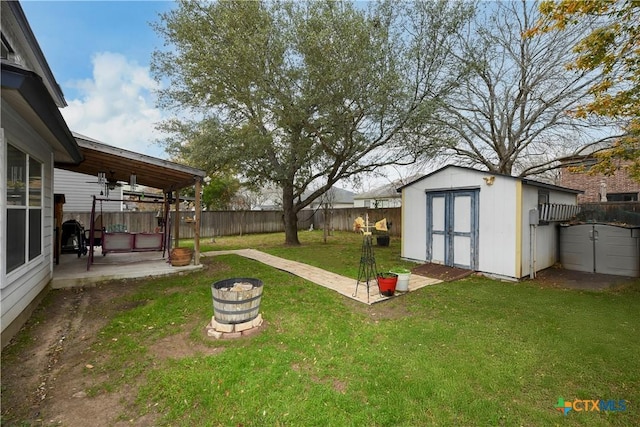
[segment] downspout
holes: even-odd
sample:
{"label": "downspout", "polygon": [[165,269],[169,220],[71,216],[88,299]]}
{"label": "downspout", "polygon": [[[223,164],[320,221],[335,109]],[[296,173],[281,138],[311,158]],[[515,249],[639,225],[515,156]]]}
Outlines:
{"label": "downspout", "polygon": [[515,277],[520,278],[522,277],[522,250],[523,252],[522,243],[523,224],[522,199],[522,182],[518,180],[515,184],[515,213],[516,217],[515,232]]}
{"label": "downspout", "polygon": [[537,225],[533,224],[530,224],[530,273],[529,275],[530,279],[535,279],[536,275],[536,257],[537,247],[536,249],[537,243],[536,239],[537,237]]}
{"label": "downspout", "polygon": [[534,225],[534,233],[533,252],[533,278],[537,277],[536,276],[537,270],[536,264],[537,244],[537,225]]}
{"label": "downspout", "polygon": [[[401,251],[400,255],[402,259],[405,255],[405,243],[404,245],[405,240],[402,237],[403,235],[406,236],[409,234],[405,234],[405,216],[403,212],[405,208],[405,192],[403,189],[401,192],[401,216],[400,214],[401,220],[400,229],[401,247]],[[426,199],[426,194],[425,197]],[[426,206],[426,201],[425,204]]]}
{"label": "downspout", "polygon": [[529,211],[530,238],[530,273],[529,275],[530,279],[534,279],[536,276],[536,264],[537,242],[537,227],[539,223],[539,214],[538,209],[534,208]]}

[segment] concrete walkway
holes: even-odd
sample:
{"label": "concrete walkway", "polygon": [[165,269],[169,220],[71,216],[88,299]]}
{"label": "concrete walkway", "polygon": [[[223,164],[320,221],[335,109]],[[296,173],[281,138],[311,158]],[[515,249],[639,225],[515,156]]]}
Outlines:
{"label": "concrete walkway", "polygon": [[[375,279],[369,281],[369,295],[367,295],[367,283],[360,283],[356,292],[357,280],[326,271],[320,268],[274,256],[254,249],[243,249],[241,250],[215,251],[202,253],[201,256],[208,257],[221,255],[234,254],[258,261],[278,269],[285,271],[332,290],[357,301],[367,304],[372,304],[392,298],[383,296],[379,293]],[[443,282],[440,280],[412,274],[409,283],[409,293],[425,286]]]}
{"label": "concrete walkway", "polygon": [[[54,289],[86,286],[114,279],[130,279],[154,277],[166,275],[182,274],[192,271],[202,269],[202,265],[190,265],[183,267],[172,267],[160,252],[118,253],[111,253],[104,257],[98,252],[89,271],[87,271],[87,257],[78,258],[75,254],[62,255],[60,265],[55,265],[51,285]],[[326,271],[320,268],[274,256],[254,249],[244,249],[240,250],[205,252],[200,255],[206,257],[229,254],[233,254],[255,260],[278,269],[288,272],[309,281],[337,292],[347,297],[366,304],[372,304],[392,298],[380,295],[375,279],[370,280],[368,290],[366,282],[357,284],[357,280]],[[441,282],[440,280],[412,274],[409,283],[409,293],[425,286]]]}

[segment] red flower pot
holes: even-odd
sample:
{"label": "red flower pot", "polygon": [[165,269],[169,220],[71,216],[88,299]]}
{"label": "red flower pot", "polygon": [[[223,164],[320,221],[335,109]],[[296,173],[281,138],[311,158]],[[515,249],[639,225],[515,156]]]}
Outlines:
{"label": "red flower pot", "polygon": [[380,293],[385,296],[392,296],[395,292],[397,281],[397,275],[392,273],[380,273],[377,277],[378,285]]}

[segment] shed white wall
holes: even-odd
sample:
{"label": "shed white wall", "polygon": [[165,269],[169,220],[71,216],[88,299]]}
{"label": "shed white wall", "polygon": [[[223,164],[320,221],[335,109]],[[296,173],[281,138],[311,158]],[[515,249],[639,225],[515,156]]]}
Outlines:
{"label": "shed white wall", "polygon": [[[0,257],[0,301],[1,321],[3,336],[6,330],[19,328],[30,315],[34,307],[33,303],[46,287],[52,277],[53,265],[53,152],[51,148],[28,123],[19,116],[8,104],[3,101],[1,106],[2,110],[2,128],[4,136],[2,143],[2,164],[4,169],[7,142],[43,163],[42,235],[42,251],[40,255],[16,269],[7,274],[6,269],[6,257]],[[0,215],[0,242],[2,242],[1,253],[6,253],[6,173],[2,173],[0,189],[2,189]]]}
{"label": "shed white wall", "polygon": [[[554,265],[559,259],[559,225],[555,221],[548,224],[537,226],[535,230],[536,234],[535,269],[536,272]],[[529,222],[529,210],[536,208],[537,210],[539,188],[524,184],[522,194],[522,243],[521,254],[522,262],[521,273],[518,278],[529,276],[531,272],[531,228]],[[553,190],[549,190],[549,203],[558,204],[577,205],[577,195]]]}
{"label": "shed white wall", "polygon": [[[65,203],[62,209],[66,212],[90,212],[92,208],[93,196],[100,197],[100,193],[103,188],[97,184],[97,176],[93,176],[56,168],[54,172],[54,193],[65,195]],[[102,212],[110,212],[123,211],[124,202],[108,201],[110,202],[102,202]],[[123,200],[123,190],[121,186],[109,191],[109,199]],[[95,209],[100,210],[100,203]]]}
{"label": "shed white wall", "polygon": [[521,185],[519,181],[511,178],[496,176],[493,185],[487,185],[483,178],[492,174],[461,168],[449,167],[404,188],[402,192],[402,233],[403,237],[402,242],[401,257],[422,261],[426,261],[426,240],[427,220],[426,191],[470,189],[479,189],[479,236],[478,271],[515,278],[518,263],[517,252],[517,232],[518,227],[517,214],[517,187]]}
{"label": "shed white wall", "polygon": [[[479,226],[479,271],[502,276],[514,277],[518,262],[517,243],[517,236],[515,231],[518,227],[517,218],[517,212],[518,194],[520,182],[512,179],[496,176],[493,185],[483,185],[480,194],[479,207],[480,211]],[[477,173],[479,179],[490,175]]]}

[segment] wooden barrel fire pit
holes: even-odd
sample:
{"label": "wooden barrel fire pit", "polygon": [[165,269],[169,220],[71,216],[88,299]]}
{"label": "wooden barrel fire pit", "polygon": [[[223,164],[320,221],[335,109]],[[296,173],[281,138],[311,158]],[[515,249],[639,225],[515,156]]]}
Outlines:
{"label": "wooden barrel fire pit", "polygon": [[263,285],[262,281],[254,278],[232,278],[216,282],[211,285],[213,300],[214,317],[217,322],[225,324],[238,324],[253,320],[258,316],[263,289]]}

